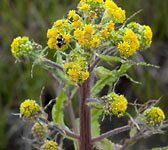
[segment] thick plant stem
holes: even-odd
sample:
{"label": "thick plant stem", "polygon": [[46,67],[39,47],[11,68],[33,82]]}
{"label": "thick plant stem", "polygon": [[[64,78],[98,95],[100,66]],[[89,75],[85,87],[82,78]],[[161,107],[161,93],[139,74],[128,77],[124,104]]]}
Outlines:
{"label": "thick plant stem", "polygon": [[91,97],[90,96],[90,78],[89,76],[88,80],[87,80],[83,83],[82,84],[80,87],[80,97],[81,95],[80,104],[80,139],[79,150],[92,150],[91,135],[91,120],[90,109],[87,104],[87,98]]}

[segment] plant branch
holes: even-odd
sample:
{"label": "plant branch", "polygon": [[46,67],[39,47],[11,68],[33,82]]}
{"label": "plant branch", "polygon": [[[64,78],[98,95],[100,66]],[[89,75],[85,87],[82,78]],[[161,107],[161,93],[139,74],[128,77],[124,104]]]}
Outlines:
{"label": "plant branch", "polygon": [[54,125],[50,125],[47,127],[52,128],[70,137],[75,139],[79,140],[79,135],[72,132],[66,129],[58,127],[57,125],[53,124]]}
{"label": "plant branch", "polygon": [[44,57],[42,57],[42,60],[46,63],[62,71],[63,71],[63,67],[60,65]]}
{"label": "plant branch", "polygon": [[[92,72],[96,66],[100,61],[101,59],[99,57],[95,57],[97,58],[92,62],[89,72]],[[106,55],[113,51],[116,47],[115,48],[114,46],[110,48],[102,53],[102,55]]]}
{"label": "plant branch", "polygon": [[128,18],[126,19],[121,28],[123,28],[129,20],[133,18],[135,16],[143,10],[141,9],[139,10],[132,15]]}
{"label": "plant branch", "polygon": [[120,148],[120,150],[124,150],[128,147],[132,145],[137,141],[143,138],[144,138],[144,134],[143,133],[139,133],[139,134],[135,136],[130,139],[126,140],[125,144]]}
{"label": "plant branch", "polygon": [[109,137],[113,135],[118,134],[120,133],[131,129],[131,126],[129,125],[124,126],[119,128],[114,129],[103,134],[99,136],[95,137],[92,139],[92,143],[97,142],[95,141],[101,140],[105,138]]}

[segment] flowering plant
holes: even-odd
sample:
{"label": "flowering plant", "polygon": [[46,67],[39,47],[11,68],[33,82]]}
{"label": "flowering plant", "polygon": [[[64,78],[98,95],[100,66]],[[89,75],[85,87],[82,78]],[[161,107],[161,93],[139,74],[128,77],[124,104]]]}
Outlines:
{"label": "flowering plant", "polygon": [[[60,86],[61,90],[55,99],[49,102],[56,101],[52,109],[52,117],[53,121],[49,122],[44,111],[47,106],[43,109],[33,100],[27,100],[22,103],[20,107],[20,118],[32,120],[35,124],[32,129],[33,134],[36,139],[36,144],[44,150],[53,150],[62,149],[62,144],[58,144],[55,139],[47,140],[56,129],[63,137],[73,140],[75,149],[84,150],[100,149],[107,150],[115,149],[123,150],[137,141],[138,139],[146,137],[155,133],[162,133],[161,129],[166,127],[164,112],[158,107],[154,107],[158,101],[151,101],[143,105],[130,103],[123,95],[115,93],[115,87],[117,82],[121,76],[125,76],[135,83],[137,83],[125,72],[133,66],[145,66],[158,67],[153,65],[142,62],[136,62],[131,59],[132,55],[150,47],[152,39],[152,31],[150,27],[146,25],[141,25],[135,22],[127,23],[134,15],[126,19],[125,10],[119,7],[111,0],[81,0],[78,5],[77,10],[70,10],[66,18],[57,20],[47,32],[48,46],[45,48],[26,37],[18,37],[14,39],[11,45],[12,53],[18,62],[26,58],[34,62],[33,64],[39,64],[50,72],[58,82],[58,86]],[[128,116],[129,118],[128,125],[120,127],[103,134],[100,133],[100,125],[98,121],[102,115],[116,115],[117,117]],[[130,139],[127,139],[123,145],[119,145],[111,142],[107,138],[112,135],[130,130]],[[75,118],[72,106],[73,95],[79,91],[80,95],[79,118]],[[64,123],[64,108],[67,106],[72,124],[72,130]],[[137,115],[134,119],[127,111],[128,105],[134,105]],[[52,61],[46,58],[48,51],[55,51],[56,61]],[[101,61],[116,64],[111,70],[100,64]],[[109,87],[108,94],[102,97],[98,95],[105,86]]]}

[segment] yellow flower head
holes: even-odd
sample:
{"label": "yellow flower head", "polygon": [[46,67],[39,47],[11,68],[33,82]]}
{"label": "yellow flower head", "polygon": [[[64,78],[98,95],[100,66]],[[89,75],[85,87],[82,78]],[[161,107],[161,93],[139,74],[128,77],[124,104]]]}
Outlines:
{"label": "yellow flower head", "polygon": [[81,10],[86,11],[89,9],[90,9],[90,5],[86,4],[83,4],[80,8]]}
{"label": "yellow flower head", "polygon": [[34,137],[39,138],[43,138],[47,135],[48,129],[47,131],[47,126],[42,122],[36,122],[32,128],[32,130]]}
{"label": "yellow flower head", "polygon": [[76,14],[75,10],[70,10],[68,14],[68,19],[70,19]]}
{"label": "yellow flower head", "polygon": [[91,42],[91,46],[89,47],[94,48],[98,47],[101,41],[100,42],[100,37],[98,36],[94,36]]}
{"label": "yellow flower head", "polygon": [[78,21],[74,21],[72,24],[73,27],[74,25],[74,28],[80,28],[82,24],[81,23],[79,19]]}
{"label": "yellow flower head", "polygon": [[110,33],[109,33],[107,29],[106,29],[102,31],[101,30],[101,35],[102,39],[104,39],[108,38]]}
{"label": "yellow flower head", "polygon": [[112,12],[112,14],[115,20],[119,23],[123,23],[125,20],[126,19],[125,10],[123,10],[120,8],[117,9]]}
{"label": "yellow flower head", "polygon": [[58,150],[58,144],[52,140],[46,140],[45,142],[41,147],[42,150]]}
{"label": "yellow flower head", "polygon": [[75,14],[73,17],[73,21],[79,21],[81,19],[79,15]]}
{"label": "yellow flower head", "polygon": [[106,27],[107,31],[110,32],[114,31],[115,27],[115,25],[111,19],[110,23],[109,21]]}
{"label": "yellow flower head", "polygon": [[18,59],[19,57],[24,56],[29,54],[29,52],[33,50],[33,45],[31,41],[29,41],[29,38],[25,36],[26,37],[18,37],[14,39],[11,45],[11,49],[13,56],[14,56]]}
{"label": "yellow flower head", "polygon": [[26,100],[20,105],[20,112],[21,118],[28,119],[33,119],[40,109],[40,106],[33,100],[28,100],[30,99]]}
{"label": "yellow flower head", "polygon": [[112,9],[117,9],[119,7],[112,1],[114,0],[106,0],[105,4],[107,8]]}
{"label": "yellow flower head", "polygon": [[84,32],[84,39],[86,40],[92,37],[93,33],[94,33],[94,29],[92,25],[85,25],[83,32]]}
{"label": "yellow flower head", "polygon": [[132,51],[130,51],[130,45],[126,42],[125,41],[118,44],[118,48],[121,54],[127,57],[131,55],[132,55]]}
{"label": "yellow flower head", "polygon": [[97,16],[96,12],[94,11],[90,11],[89,14],[91,18],[96,18]]}
{"label": "yellow flower head", "polygon": [[145,30],[144,31],[144,37],[146,41],[146,45],[149,46],[151,45],[152,39],[152,31],[150,27],[145,25],[143,26]]}
{"label": "yellow flower head", "polygon": [[74,32],[74,36],[76,40],[80,40],[83,36],[83,31],[79,29],[76,29]]}
{"label": "yellow flower head", "polygon": [[160,126],[162,121],[165,119],[165,116],[163,111],[158,107],[152,107],[148,109],[144,112],[144,115],[146,119],[147,124],[149,124],[153,126]]}

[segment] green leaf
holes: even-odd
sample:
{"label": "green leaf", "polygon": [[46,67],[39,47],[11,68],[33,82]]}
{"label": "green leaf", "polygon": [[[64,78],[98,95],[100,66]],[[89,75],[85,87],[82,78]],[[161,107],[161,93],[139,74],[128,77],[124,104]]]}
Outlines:
{"label": "green leaf", "polygon": [[56,104],[54,104],[52,111],[52,117],[54,122],[57,123],[62,127],[64,127],[65,126],[64,121],[64,115],[63,110],[62,110],[64,106],[64,102],[66,99],[65,89],[62,89],[62,90],[59,95],[56,99]]}
{"label": "green leaf", "polygon": [[129,133],[130,137],[133,137],[137,132],[137,128],[135,127],[131,129]]}
{"label": "green leaf", "polygon": [[112,142],[106,138],[106,139],[101,140],[95,143],[94,146],[99,150],[114,150]]}
{"label": "green leaf", "polygon": [[[118,80],[120,76],[124,74],[133,64],[127,62],[127,63],[122,64],[119,70],[114,70],[109,72],[111,73],[107,74],[103,74],[106,75],[103,77],[99,80],[98,80],[92,89],[92,94],[95,95],[99,93],[104,87],[106,85],[107,85],[111,86],[114,82]],[[102,74],[101,74],[102,77],[104,75]],[[102,67],[99,69],[103,69]],[[108,72],[107,69],[106,72]]]}
{"label": "green leaf", "polygon": [[129,68],[133,66],[133,64],[129,62],[125,62],[127,63],[122,64],[119,70],[118,71],[119,76],[120,76],[126,72]]}
{"label": "green leaf", "polygon": [[103,111],[103,110],[93,108],[91,111],[91,122],[92,136],[96,136],[100,135],[100,123],[98,122],[99,118]]}
{"label": "green leaf", "polygon": [[111,84],[117,80],[117,76],[115,74],[114,76],[112,75],[108,76],[107,76],[103,78],[102,78],[96,82],[96,83],[92,89],[92,94],[95,95],[97,94],[103,89],[105,85],[107,85]]}
{"label": "green leaf", "polygon": [[124,63],[127,61],[119,57],[115,56],[111,56],[99,54],[96,54],[98,57],[107,62],[119,62]]}
{"label": "green leaf", "polygon": [[141,84],[141,82],[136,81],[131,77],[127,74],[124,74],[124,76],[132,82],[136,84]]}
{"label": "green leaf", "polygon": [[143,66],[150,67],[159,68],[161,67],[151,64],[149,64],[145,62],[138,62],[140,63],[133,62],[134,65],[139,66]]}
{"label": "green leaf", "polygon": [[101,78],[108,75],[111,75],[113,73],[111,71],[107,69],[102,66],[98,67],[97,67],[94,72],[96,76],[97,76]]}
{"label": "green leaf", "polygon": [[154,148],[150,149],[153,150],[168,150],[168,146],[166,147]]}

